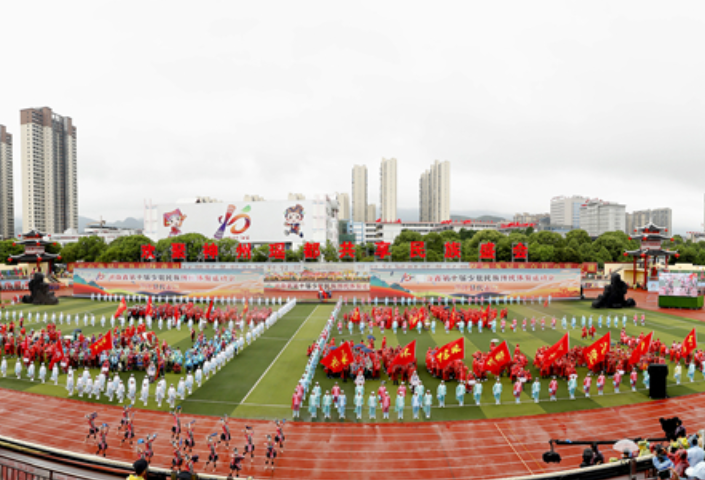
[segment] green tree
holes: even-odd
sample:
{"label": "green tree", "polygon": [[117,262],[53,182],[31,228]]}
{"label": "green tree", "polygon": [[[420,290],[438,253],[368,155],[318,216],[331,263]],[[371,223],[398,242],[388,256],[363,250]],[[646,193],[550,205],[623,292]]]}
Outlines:
{"label": "green tree", "polygon": [[235,262],[237,259],[237,247],[239,243],[237,240],[229,238],[224,238],[215,242],[218,244],[219,257],[219,261],[224,262]]}
{"label": "green tree", "polygon": [[570,243],[575,240],[579,246],[583,244],[591,244],[592,240],[588,233],[582,229],[575,229],[567,232],[566,237],[566,242]]}
{"label": "green tree", "polygon": [[534,232],[534,233],[530,235],[529,240],[530,244],[535,242],[541,245],[547,245],[555,247],[565,247],[566,241],[561,235],[555,232],[547,231]]}
{"label": "green tree", "polygon": [[463,241],[471,239],[478,231],[470,229],[465,229],[466,228],[461,228],[459,232],[460,240]]}
{"label": "green tree", "polygon": [[100,256],[108,247],[103,238],[95,235],[82,237],[76,242],[68,244],[61,249],[61,253],[62,261],[69,263],[77,261],[83,261],[92,262],[97,260]]}
{"label": "green tree", "polygon": [[463,240],[463,239],[459,233],[454,230],[445,230],[440,233],[440,237],[442,238],[442,242],[445,244],[447,242],[457,242]]}
{"label": "green tree", "polygon": [[409,261],[410,251],[410,243],[403,243],[396,245],[396,244],[391,247],[392,261],[397,262],[405,262]]}
{"label": "green tree", "polygon": [[[0,257],[3,263],[7,264],[7,259],[12,255],[18,255],[24,252],[24,248],[22,245],[16,244],[16,240],[12,239],[7,239],[9,240],[0,241]],[[55,251],[50,253],[56,253]]]}
{"label": "green tree", "polygon": [[[186,258],[184,261],[191,262],[196,262],[203,259],[203,246],[207,243],[218,243],[213,240],[210,240],[201,234],[195,233],[189,233],[173,237],[162,239],[157,242],[155,248],[155,256],[160,261],[167,262],[172,260],[172,244],[184,244],[185,248]],[[219,247],[219,259],[222,254]]]}
{"label": "green tree", "polygon": [[595,253],[594,259],[598,262],[600,268],[603,268],[605,263],[608,263],[612,261],[611,254],[604,245]]}
{"label": "green tree", "polygon": [[395,239],[393,245],[397,246],[403,243],[409,243],[413,241],[423,241],[422,235],[418,232],[410,230],[404,229]]}
{"label": "green tree", "polygon": [[579,251],[569,246],[565,249],[564,256],[564,262],[580,263],[583,261]]}
{"label": "green tree", "polygon": [[322,254],[326,262],[338,262],[339,260],[338,256],[338,252],[335,246],[328,239],[325,246],[322,250]]}
{"label": "green tree", "polygon": [[155,245],[148,237],[141,235],[132,235],[127,236],[119,237],[111,242],[108,247],[100,256],[98,261],[103,262],[137,262],[141,260],[141,245]]}
{"label": "green tree", "polygon": [[555,247],[552,245],[542,244],[538,244],[536,248],[536,261],[543,262],[548,262],[553,261],[555,253]]}
{"label": "green tree", "polygon": [[481,243],[491,242],[496,244],[503,238],[506,236],[495,230],[483,230],[478,233],[474,235],[470,241],[471,247],[477,249]]}
{"label": "green tree", "polygon": [[512,257],[512,243],[510,239],[506,237],[499,240],[496,245],[496,261],[505,262],[511,261]]}

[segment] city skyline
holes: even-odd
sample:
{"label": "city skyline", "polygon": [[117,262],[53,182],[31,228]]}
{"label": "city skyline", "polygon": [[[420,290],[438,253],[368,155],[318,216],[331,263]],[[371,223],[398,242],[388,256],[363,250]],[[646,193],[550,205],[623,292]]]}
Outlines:
{"label": "city skyline", "polygon": [[[11,18],[32,18],[37,32],[51,32],[60,18],[65,44],[80,45],[67,56],[45,56],[47,34],[27,37],[20,48],[6,51],[4,60],[15,72],[3,78],[5,89],[12,92],[0,105],[0,121],[14,136],[15,219],[21,217],[20,127],[17,111],[32,105],[47,105],[76,119],[82,130],[78,165],[79,215],[94,218],[140,217],[144,197],[160,201],[199,195],[237,199],[252,191],[274,199],[278,192],[329,193],[350,191],[350,169],[356,164],[376,165],[380,158],[399,158],[397,211],[418,210],[419,176],[435,158],[452,162],[450,212],[487,211],[509,216],[519,212],[546,212],[552,196],[583,193],[625,204],[628,212],[670,207],[675,232],[703,230],[703,192],[696,175],[705,152],[700,136],[705,122],[695,106],[705,101],[700,83],[705,71],[695,59],[705,31],[705,6],[693,2],[687,16],[675,9],[666,11],[649,2],[611,4],[605,10],[555,3],[540,6],[512,3],[509,9],[496,5],[444,5],[431,12],[408,4],[401,13],[391,4],[344,13],[328,8],[306,12],[284,3],[272,12],[259,5],[223,8],[215,20],[212,12],[182,8],[176,1],[170,21],[154,37],[153,22],[161,13],[157,6],[143,4],[139,19],[117,6],[78,2],[82,16],[71,16],[57,4],[41,1],[33,5],[15,2],[3,12]],[[52,78],[24,75],[40,56]],[[23,35],[21,24],[7,24],[1,33],[8,42]],[[370,178],[367,199],[379,205],[379,183]],[[495,44],[497,55],[488,55],[482,45]],[[410,27],[420,21],[428,25],[422,32]]]}

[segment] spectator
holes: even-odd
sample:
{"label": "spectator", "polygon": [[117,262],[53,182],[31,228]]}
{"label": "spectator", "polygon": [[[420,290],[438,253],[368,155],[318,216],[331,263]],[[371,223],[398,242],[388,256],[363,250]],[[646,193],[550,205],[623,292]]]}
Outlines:
{"label": "spectator", "polygon": [[145,480],[145,478],[149,465],[147,461],[142,459],[136,461],[133,465],[134,473],[129,476],[126,480]]}
{"label": "spectator", "polygon": [[658,478],[670,478],[670,474],[671,470],[674,466],[673,462],[668,458],[666,451],[663,447],[659,445],[656,451],[656,455],[653,457],[652,462],[654,467],[658,472]]}
{"label": "spectator", "polygon": [[592,449],[587,448],[586,450],[585,448],[582,456],[583,460],[581,464],[580,463],[580,468],[584,468],[593,465],[594,455]]}
{"label": "spectator", "polygon": [[593,465],[597,465],[605,463],[604,462],[604,458],[603,454],[599,451],[598,444],[594,442],[591,447],[594,455],[593,456]]}
{"label": "spectator", "polygon": [[699,439],[698,434],[690,436],[690,447],[687,451],[688,459],[688,463],[693,467],[705,460],[705,450],[698,445]]}

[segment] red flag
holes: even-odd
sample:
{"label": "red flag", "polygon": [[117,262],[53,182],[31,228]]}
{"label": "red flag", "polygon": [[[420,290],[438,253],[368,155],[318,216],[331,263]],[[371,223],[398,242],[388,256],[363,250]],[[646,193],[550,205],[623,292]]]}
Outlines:
{"label": "red flag", "polygon": [[60,362],[65,358],[65,354],[63,346],[63,343],[59,340],[58,340],[54,348],[54,356],[56,360],[56,361]]}
{"label": "red flag", "polygon": [[566,354],[569,350],[569,335],[567,332],[562,338],[547,351],[544,357],[543,365],[544,369],[549,367],[559,358]]}
{"label": "red flag", "polygon": [[410,324],[410,329],[415,329],[419,321],[420,323],[421,319],[421,316],[418,312],[417,314],[411,316],[411,320],[409,326]]}
{"label": "red flag", "polygon": [[353,353],[349,343],[347,341],[334,350],[321,360],[321,363],[334,373],[340,372],[353,361]]}
{"label": "red flag", "polygon": [[92,353],[96,356],[105,350],[109,350],[113,348],[112,335],[112,331],[108,330],[107,334],[102,337],[93,344],[90,348]]}
{"label": "red flag", "polygon": [[205,314],[205,318],[210,320],[210,316],[214,303],[213,299],[211,299],[209,305]]}
{"label": "red flag", "polygon": [[608,331],[605,335],[584,350],[584,355],[586,359],[588,368],[593,368],[593,366],[602,361],[603,361],[609,349],[611,342],[610,332]]}
{"label": "red flag", "polygon": [[249,308],[249,305],[247,301],[245,301],[243,308],[242,314],[243,318],[246,316]]}
{"label": "red flag", "polygon": [[119,305],[113,318],[117,318],[121,316],[123,312],[127,309],[127,304],[126,306],[125,298],[123,297],[120,304]]}
{"label": "red flag", "polygon": [[650,347],[652,341],[653,331],[641,340],[641,341],[634,350],[633,350],[629,360],[629,365],[632,365],[638,363],[643,355],[644,355],[649,351]]}
{"label": "red flag", "polygon": [[394,358],[390,364],[390,367],[397,365],[405,365],[416,362],[416,340],[414,340],[403,348],[398,355]]}
{"label": "red flag", "polygon": [[462,337],[445,345],[436,352],[435,357],[439,365],[439,369],[443,369],[448,365],[455,360],[464,358],[464,337]]}
{"label": "red flag", "polygon": [[693,329],[685,338],[682,345],[682,356],[687,357],[693,351],[697,348],[697,340],[696,331],[694,327]]}
{"label": "red flag", "polygon": [[153,308],[151,295],[149,298],[148,296],[148,301],[146,309],[146,316],[152,317],[153,315]]}
{"label": "red flag", "polygon": [[512,361],[511,355],[505,340],[497,346],[490,352],[483,365],[483,370],[491,372],[495,375],[499,375],[504,366]]}

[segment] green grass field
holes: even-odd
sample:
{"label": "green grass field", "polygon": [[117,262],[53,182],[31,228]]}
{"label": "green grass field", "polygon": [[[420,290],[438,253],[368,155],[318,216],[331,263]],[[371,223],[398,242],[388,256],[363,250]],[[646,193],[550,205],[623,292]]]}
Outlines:
{"label": "green grass field", "polygon": [[[192,395],[180,403],[186,413],[256,418],[291,418],[291,396],[307,362],[306,349],[319,335],[333,309],[333,305],[300,304],[243,351]],[[593,315],[596,325],[599,314],[626,314],[629,319],[626,333],[633,335],[654,330],[654,336],[669,344],[674,340],[681,341],[694,326],[700,330],[700,322],[675,316],[646,311],[646,327],[634,327],[631,318],[635,312],[641,315],[641,309],[628,309],[616,312],[592,310],[588,301],[577,302],[556,302],[545,308],[541,305],[509,306],[509,319],[517,317],[520,326],[524,317],[556,316],[559,320],[556,331],[550,329],[550,319],[546,330],[510,332],[493,334],[490,330],[466,334],[466,363],[470,362],[470,354],[476,350],[488,351],[490,339],[507,340],[512,353],[517,342],[532,364],[534,354],[540,346],[554,344],[565,332],[560,326],[560,318],[576,316],[579,325],[581,315]],[[579,387],[576,400],[568,400],[566,381],[559,381],[558,402],[548,402],[548,380],[542,381],[541,403],[535,404],[525,392],[520,405],[515,404],[508,379],[504,378],[503,404],[496,406],[491,393],[491,382],[486,383],[480,407],[475,405],[470,395],[466,395],[464,408],[457,405],[454,394],[455,382],[450,382],[445,409],[433,409],[431,420],[459,420],[517,416],[616,406],[650,401],[639,377],[639,392],[632,393],[625,377],[620,394],[614,394],[611,382],[606,382],[605,396],[597,396],[595,385],[591,398],[584,398]],[[440,381],[427,374],[424,363],[426,349],[457,339],[461,334],[456,331],[447,334],[439,324],[435,334],[426,331],[419,334],[415,331],[406,333],[386,331],[387,345],[405,345],[416,338],[419,375],[425,386],[435,392]],[[7,309],[44,313],[61,312],[80,315],[82,331],[86,334],[103,331],[102,327],[83,327],[83,313],[95,314],[98,321],[102,315],[109,317],[115,310],[117,304],[76,299],[62,299],[58,307],[13,306]],[[15,358],[8,360],[8,378],[0,378],[0,387],[62,397],[66,397],[65,376],[61,376],[59,386],[13,379]],[[668,393],[671,397],[705,391],[705,381],[698,371],[695,383],[689,383],[684,371],[684,384],[676,387],[671,364]],[[179,331],[156,330],[157,335],[184,350],[191,345],[187,327]],[[324,391],[331,388],[335,381],[327,378],[319,367],[314,380],[319,382]],[[581,329],[570,330],[571,346],[592,343],[580,339]],[[345,339],[361,340],[359,333],[349,336],[346,328],[342,337],[334,331],[336,342]],[[346,392],[350,409],[354,386],[350,383],[339,383]],[[371,388],[378,389],[378,380],[366,383],[367,398]],[[613,342],[617,338],[621,327],[611,328]],[[597,331],[596,339],[607,331],[605,325]],[[138,372],[135,376],[140,386],[144,373]],[[394,393],[395,388],[383,373],[389,389]],[[382,337],[378,329],[374,331],[379,346]],[[62,331],[66,334],[76,328],[74,324],[69,330],[64,324]],[[587,369],[579,368],[580,383]],[[308,413],[302,409],[302,420],[309,420]],[[151,399],[148,408],[156,410],[156,403]],[[168,381],[178,380],[177,375],[170,375]],[[342,312],[352,310],[349,304]],[[405,419],[412,419],[408,411]],[[532,374],[538,373],[531,367]]]}

